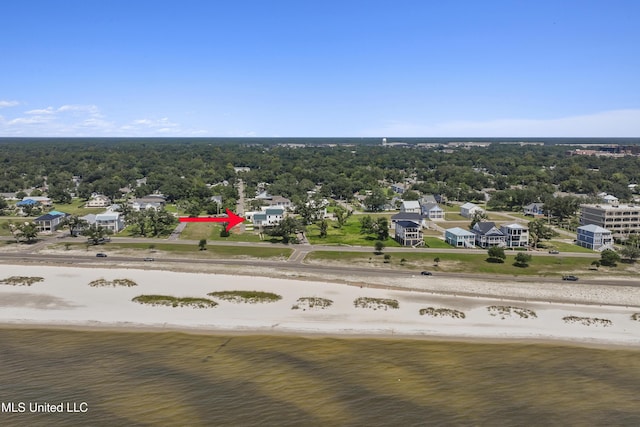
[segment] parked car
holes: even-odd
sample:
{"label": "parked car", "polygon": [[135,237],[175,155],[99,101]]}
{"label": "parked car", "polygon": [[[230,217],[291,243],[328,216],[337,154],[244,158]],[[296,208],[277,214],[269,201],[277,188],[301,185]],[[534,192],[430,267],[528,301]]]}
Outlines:
{"label": "parked car", "polygon": [[421,275],[426,276],[431,276],[432,274],[431,272],[427,271],[423,271],[422,270]]}
{"label": "parked car", "polygon": [[148,262],[153,261],[154,261],[154,258],[150,257],[146,257],[145,256],[144,261],[150,261]]}
{"label": "parked car", "polygon": [[566,275],[562,277],[563,280],[568,281],[578,281],[578,277],[573,275]]}
{"label": "parked car", "polygon": [[547,253],[552,254],[557,254],[561,253],[557,250],[549,250],[549,252]]}
{"label": "parked car", "polygon": [[103,253],[98,253],[97,252],[96,257],[107,257],[107,254]]}

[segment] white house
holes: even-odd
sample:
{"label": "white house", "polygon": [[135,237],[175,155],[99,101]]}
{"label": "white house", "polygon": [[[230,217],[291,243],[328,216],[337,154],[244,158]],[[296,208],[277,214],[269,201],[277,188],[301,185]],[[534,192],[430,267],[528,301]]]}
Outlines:
{"label": "white house", "polygon": [[460,213],[463,217],[468,218],[472,218],[476,212],[484,212],[484,210],[478,206],[470,202],[468,202],[460,206]]}
{"label": "white house", "polygon": [[110,206],[111,204],[111,200],[106,196],[100,194],[96,194],[94,193],[89,200],[85,203],[85,207],[89,208],[106,207]]}
{"label": "white house", "polygon": [[111,230],[114,234],[119,232],[124,229],[125,225],[123,216],[118,212],[104,212],[106,213],[96,214],[95,217],[95,224],[106,229]]}
{"label": "white house", "polygon": [[400,211],[402,212],[409,213],[416,213],[420,214],[421,213],[421,209],[420,205],[418,201],[403,201],[401,205]]}
{"label": "white house", "polygon": [[510,248],[517,247],[527,247],[529,243],[529,232],[528,227],[521,224],[515,223],[503,225],[499,228],[505,236],[505,242],[506,246]]}
{"label": "white house", "polygon": [[440,220],[444,219],[444,210],[436,203],[426,203],[421,205],[421,214],[431,220]]}
{"label": "white house", "polygon": [[269,227],[274,226],[280,223],[284,217],[285,209],[281,207],[269,207],[260,212],[256,212],[248,213],[246,217],[252,221],[254,226],[258,226]]}

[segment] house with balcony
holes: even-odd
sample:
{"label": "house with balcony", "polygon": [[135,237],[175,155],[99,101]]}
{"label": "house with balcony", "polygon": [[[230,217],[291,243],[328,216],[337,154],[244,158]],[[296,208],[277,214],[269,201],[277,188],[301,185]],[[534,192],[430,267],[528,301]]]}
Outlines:
{"label": "house with balcony", "polygon": [[507,248],[527,247],[529,244],[529,230],[527,226],[517,223],[508,224],[500,226],[500,230],[505,236],[505,244]]}
{"label": "house with balcony", "polygon": [[477,222],[471,230],[471,232],[475,234],[475,245],[482,248],[486,248],[494,246],[498,246],[502,247],[506,246],[506,236],[501,230],[496,227],[494,222]]}
{"label": "house with balcony", "polygon": [[424,239],[420,224],[412,221],[398,221],[395,225],[394,239],[399,243],[404,246],[420,246],[424,245]]}
{"label": "house with balcony", "polygon": [[107,212],[95,215],[95,224],[99,226],[109,230],[114,234],[122,231],[125,227],[124,217],[119,212],[107,211]]}
{"label": "house with balcony", "polygon": [[475,233],[472,232],[459,227],[454,227],[445,230],[445,241],[449,244],[455,247],[470,248],[475,248]]}
{"label": "house with balcony", "polygon": [[111,205],[111,201],[110,198],[104,195],[93,193],[95,194],[92,194],[90,199],[85,203],[85,208],[90,208],[107,207]]}
{"label": "house with balcony", "polygon": [[437,203],[433,203],[429,203],[421,204],[421,214],[425,217],[431,220],[444,220],[444,211]]}
{"label": "house with balcony", "polygon": [[586,248],[598,251],[602,251],[606,249],[613,249],[613,237],[611,231],[593,224],[588,224],[577,228],[577,244]]}
{"label": "house with balcony", "polygon": [[51,233],[57,230],[60,226],[65,217],[69,215],[68,214],[54,210],[40,216],[34,220],[39,232],[44,233]]}

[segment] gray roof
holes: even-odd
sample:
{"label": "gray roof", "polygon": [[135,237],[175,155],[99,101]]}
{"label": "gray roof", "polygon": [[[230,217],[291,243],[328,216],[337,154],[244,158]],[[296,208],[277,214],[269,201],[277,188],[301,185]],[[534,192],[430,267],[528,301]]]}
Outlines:
{"label": "gray roof", "polygon": [[422,208],[425,210],[430,211],[436,209],[434,210],[438,210],[442,211],[442,207],[441,209],[438,204],[434,202],[430,202],[422,205]]}
{"label": "gray roof", "polygon": [[451,234],[458,236],[472,236],[476,235],[472,232],[459,227],[454,227],[452,228],[446,229],[445,231]]}
{"label": "gray roof", "polygon": [[398,221],[396,224],[401,226],[403,228],[420,228],[420,224],[413,221]]}
{"label": "gray roof", "polygon": [[582,226],[578,227],[578,230],[588,231],[590,232],[597,233],[610,232],[610,231],[602,227],[598,226],[594,224],[589,224]]}
{"label": "gray roof", "polygon": [[[495,235],[505,235],[500,230],[495,227],[495,223],[493,222],[479,222],[477,223],[476,223],[472,232],[481,234],[482,235],[486,235],[490,234]],[[496,231],[491,232],[494,228],[495,230]]]}
{"label": "gray roof", "polygon": [[421,214],[413,212],[401,212],[390,217],[392,222],[404,221],[408,221],[421,222],[422,218]]}

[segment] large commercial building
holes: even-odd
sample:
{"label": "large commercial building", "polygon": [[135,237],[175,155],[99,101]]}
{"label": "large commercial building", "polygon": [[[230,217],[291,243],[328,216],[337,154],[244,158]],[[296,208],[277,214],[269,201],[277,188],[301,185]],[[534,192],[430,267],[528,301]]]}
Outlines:
{"label": "large commercial building", "polygon": [[612,235],[617,238],[626,238],[630,232],[640,232],[640,206],[636,205],[628,205],[600,204],[596,205],[588,204],[581,205],[580,220],[580,225],[588,225],[593,224],[611,231]]}

